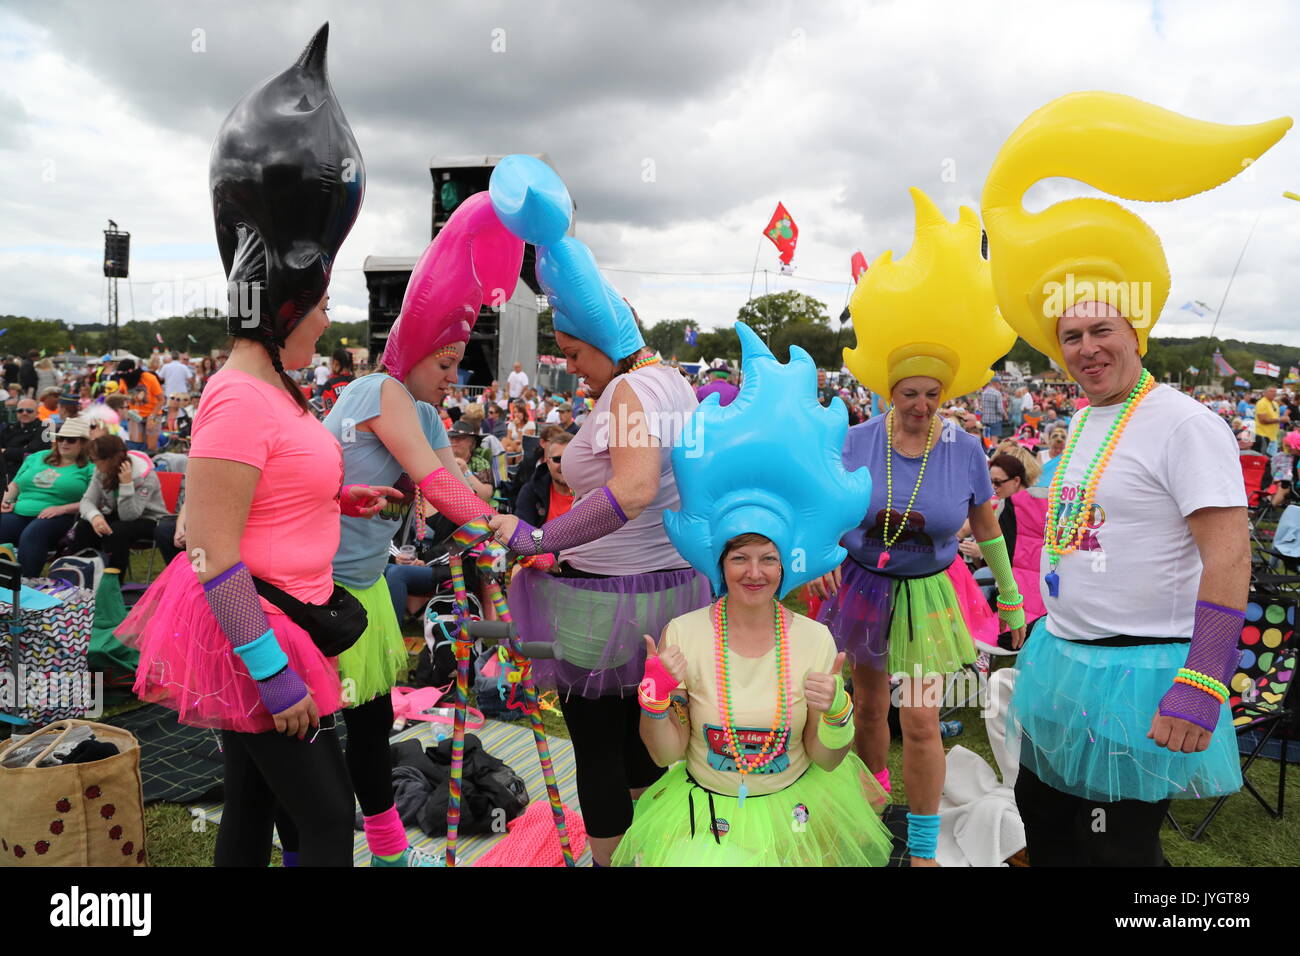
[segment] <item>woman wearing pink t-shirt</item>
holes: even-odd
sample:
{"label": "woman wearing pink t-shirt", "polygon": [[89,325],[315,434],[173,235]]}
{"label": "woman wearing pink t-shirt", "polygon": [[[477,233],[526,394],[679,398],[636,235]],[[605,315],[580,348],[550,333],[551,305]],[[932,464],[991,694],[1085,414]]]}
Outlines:
{"label": "woman wearing pink t-shirt", "polygon": [[[210,174],[218,241],[232,290],[228,330],[235,337],[228,362],[207,382],[192,432],[186,507],[188,553],[175,557],[117,631],[141,652],[135,690],[139,698],[172,707],[183,723],[222,729],[226,801],[216,849],[216,865],[265,866],[270,858],[272,823],[277,803],[291,816],[301,836],[302,865],[352,865],[352,788],[330,717],[340,706],[339,672],[307,633],[255,590],[255,577],[307,605],[324,605],[335,594],[330,565],[339,541],[340,513],[372,515],[385,505],[384,489],[342,488],[341,446],[314,416],[285,369],[306,366],[328,321],[326,290],[333,261],[359,210],[365,178],[359,151],[324,71],[327,27],[321,28],[296,63],[247,94],[224,122],[212,152]],[[341,177],[338,156],[353,158],[350,177]]]}

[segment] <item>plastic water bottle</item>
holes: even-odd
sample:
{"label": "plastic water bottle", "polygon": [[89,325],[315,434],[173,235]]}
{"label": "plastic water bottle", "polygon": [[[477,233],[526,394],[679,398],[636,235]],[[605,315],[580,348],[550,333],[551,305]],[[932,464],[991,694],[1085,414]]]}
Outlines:
{"label": "plastic water bottle", "polygon": [[940,721],[941,738],[947,738],[959,735],[963,732],[963,725],[961,721]]}

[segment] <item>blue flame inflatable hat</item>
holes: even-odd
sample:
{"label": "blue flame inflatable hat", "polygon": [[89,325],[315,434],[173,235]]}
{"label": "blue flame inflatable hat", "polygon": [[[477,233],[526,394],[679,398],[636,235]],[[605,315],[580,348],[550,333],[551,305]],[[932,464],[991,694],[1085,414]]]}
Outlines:
{"label": "blue flame inflatable hat", "polygon": [[724,408],[717,394],[710,394],[695,412],[687,428],[696,429],[696,442],[676,446],[671,455],[682,508],[664,513],[666,532],[681,555],[710,579],[715,595],[726,593],[720,562],[726,542],[744,533],[758,533],[772,540],[780,553],[783,569],[780,597],[834,569],[847,557],[839,542],[842,535],[859,523],[869,507],[873,482],[866,468],[846,472],[841,456],[848,425],[847,408],[837,396],[827,408],[818,403],[816,364],[804,349],[791,345],[789,363],[781,364],[748,325],[735,324],[741,342],[744,383],[737,398]]}
{"label": "blue flame inflatable hat", "polygon": [[552,309],[554,329],[596,347],[615,364],[643,348],[645,343],[629,305],[612,285],[604,279],[589,248],[581,241],[566,234],[572,222],[574,204],[562,180],[551,167],[534,157],[517,153],[501,159],[490,177],[489,192],[497,217],[515,236],[537,247],[536,275]]}

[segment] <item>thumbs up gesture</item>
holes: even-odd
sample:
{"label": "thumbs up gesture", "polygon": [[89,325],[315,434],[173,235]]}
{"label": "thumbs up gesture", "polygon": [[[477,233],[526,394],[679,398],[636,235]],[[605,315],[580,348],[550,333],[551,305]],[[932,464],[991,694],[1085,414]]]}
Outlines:
{"label": "thumbs up gesture", "polygon": [[651,696],[657,699],[663,699],[685,679],[687,672],[686,659],[681,649],[675,646],[668,647],[661,656],[652,636],[643,634],[647,656],[644,678],[653,682],[654,686]]}
{"label": "thumbs up gesture", "polygon": [[810,712],[823,713],[829,710],[834,700],[837,688],[836,679],[841,673],[846,657],[845,652],[840,652],[835,658],[832,669],[830,674],[810,672],[805,677],[804,695]]}

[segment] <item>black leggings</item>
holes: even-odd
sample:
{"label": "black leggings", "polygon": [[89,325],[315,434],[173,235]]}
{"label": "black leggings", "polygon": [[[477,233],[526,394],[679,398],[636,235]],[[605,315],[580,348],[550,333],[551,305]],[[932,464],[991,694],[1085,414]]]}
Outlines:
{"label": "black leggings", "polygon": [[617,837],[625,833],[632,821],[633,806],[629,790],[648,787],[662,776],[664,769],[655,765],[640,737],[640,706],[635,695],[624,697],[606,696],[594,699],[573,695],[560,703],[575,755],[577,792],[587,834],[597,838]]}
{"label": "black leggings", "polygon": [[1130,799],[1107,803],[1086,799],[1059,791],[1044,782],[1022,763],[1014,789],[1015,797],[1025,831],[1030,867],[1089,866],[1156,867],[1166,865],[1159,833],[1171,800],[1147,802]]}
{"label": "black leggings", "polygon": [[[322,730],[311,743],[312,730],[304,740],[274,732],[251,734],[222,731],[225,772],[225,804],[215,852],[215,866],[266,867],[270,861],[273,826],[278,806],[302,835],[299,862],[301,866],[352,866],[352,793],[337,736],[332,730]],[[322,716],[322,723],[328,726],[333,717]]]}
{"label": "black leggings", "polygon": [[[391,694],[385,693],[366,703],[341,711],[347,730],[347,745],[345,749],[346,768],[351,781],[350,792],[354,791],[364,816],[374,816],[394,806],[389,738],[394,720]],[[291,852],[299,848],[299,835],[290,815],[281,810],[275,820],[283,848]],[[349,833],[352,827],[352,814],[349,810]]]}
{"label": "black leggings", "polygon": [[73,546],[75,550],[91,549],[105,553],[107,557],[106,566],[125,571],[129,568],[130,545],[138,541],[153,540],[156,523],[155,519],[143,518],[127,520],[114,517],[107,519],[111,534],[101,537],[85,519],[79,520],[75,525]]}

